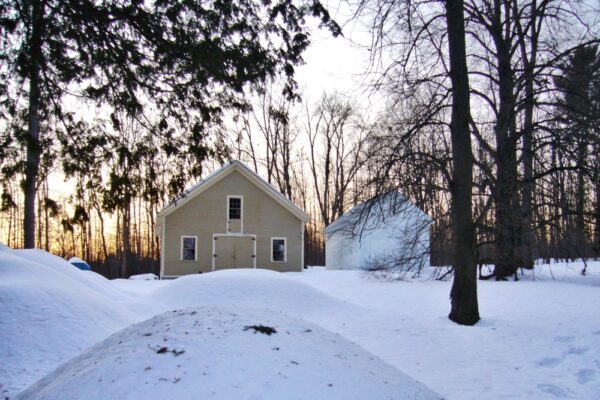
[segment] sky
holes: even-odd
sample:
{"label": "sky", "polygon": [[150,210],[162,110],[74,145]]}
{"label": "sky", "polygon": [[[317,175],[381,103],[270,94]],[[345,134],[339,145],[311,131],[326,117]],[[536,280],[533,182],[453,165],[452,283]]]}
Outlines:
{"label": "sky", "polygon": [[369,52],[366,46],[369,41],[369,34],[354,22],[350,21],[352,13],[347,4],[339,1],[323,1],[332,17],[343,29],[343,37],[335,37],[329,32],[313,24],[312,42],[304,55],[305,64],[297,69],[296,78],[304,93],[304,99],[311,103],[317,101],[324,92],[330,93],[337,92],[352,97],[369,106],[380,101],[376,95],[369,94],[365,84],[364,73],[368,65],[369,57]]}

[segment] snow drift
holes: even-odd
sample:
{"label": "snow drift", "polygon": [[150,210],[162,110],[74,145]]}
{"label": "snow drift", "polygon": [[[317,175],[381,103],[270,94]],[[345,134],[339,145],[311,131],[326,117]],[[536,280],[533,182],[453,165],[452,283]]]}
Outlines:
{"label": "snow drift", "polygon": [[108,279],[101,275],[92,271],[82,271],[67,261],[60,257],[39,249],[26,249],[22,250],[12,250],[13,254],[25,259],[39,263],[68,277],[89,288],[114,300],[124,300],[129,297],[114,287]]}
{"label": "snow drift", "polygon": [[86,274],[64,260],[39,250],[23,251],[0,250],[0,394],[7,397],[23,389],[52,370],[61,363],[81,353],[81,351],[111,334],[139,320],[136,316],[104,294],[102,281],[92,276],[89,280],[77,279],[78,273]]}
{"label": "snow drift", "polygon": [[179,278],[146,295],[129,304],[139,314],[149,317],[161,312],[179,308],[184,308],[207,305],[236,306],[266,309],[287,314],[293,316],[306,318],[318,314],[330,314],[340,310],[347,310],[349,305],[305,284],[296,281],[282,273],[259,269],[220,270],[207,274],[190,275]]}
{"label": "snow drift", "polygon": [[203,307],[165,313],[119,332],[56,370],[19,395],[17,399],[162,399],[166,398],[189,399],[328,399],[440,399],[441,397],[346,339],[307,322],[264,310],[224,307]]}

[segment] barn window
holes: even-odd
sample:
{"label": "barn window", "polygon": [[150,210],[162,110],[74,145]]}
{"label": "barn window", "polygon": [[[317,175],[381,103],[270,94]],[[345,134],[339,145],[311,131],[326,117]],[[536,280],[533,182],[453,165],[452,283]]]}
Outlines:
{"label": "barn window", "polygon": [[242,211],[242,198],[240,197],[236,197],[230,196],[228,197],[229,205],[229,219],[232,220],[237,220],[241,219]]}
{"label": "barn window", "polygon": [[271,262],[286,262],[286,238],[281,238],[275,237],[271,239]]}
{"label": "barn window", "polygon": [[197,236],[181,236],[181,260],[186,261],[197,261]]}

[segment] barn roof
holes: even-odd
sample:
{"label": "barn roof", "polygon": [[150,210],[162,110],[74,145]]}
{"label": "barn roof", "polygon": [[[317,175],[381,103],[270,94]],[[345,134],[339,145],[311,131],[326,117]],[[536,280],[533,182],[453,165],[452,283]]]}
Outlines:
{"label": "barn roof", "polygon": [[325,234],[329,237],[337,232],[341,231],[355,235],[359,235],[366,231],[378,229],[386,225],[392,225],[397,221],[408,218],[415,220],[415,223],[431,223],[432,219],[424,212],[403,195],[397,191],[390,191],[383,195],[377,196],[355,206],[325,228]]}
{"label": "barn roof", "polygon": [[284,196],[276,189],[240,161],[234,160],[226,164],[221,168],[215,171],[207,176],[199,182],[188,189],[180,196],[171,202],[156,215],[160,221],[183,205],[211,187],[234,171],[237,171],[245,177],[300,220],[307,222],[309,218],[305,212]]}

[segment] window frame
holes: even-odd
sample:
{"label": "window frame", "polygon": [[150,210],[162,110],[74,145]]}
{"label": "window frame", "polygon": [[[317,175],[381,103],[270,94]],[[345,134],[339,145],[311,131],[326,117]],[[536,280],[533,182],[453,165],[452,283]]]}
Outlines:
{"label": "window frame", "polygon": [[[197,262],[198,258],[198,239],[197,235],[181,235],[180,242],[180,261],[189,262]],[[184,240],[187,239],[194,239],[194,258],[193,260],[189,259],[184,259]]]}
{"label": "window frame", "polygon": [[[271,237],[270,246],[270,259],[272,263],[286,263],[287,261],[287,237]],[[275,260],[274,257],[274,250],[273,246],[275,240],[282,240],[284,248],[283,249],[283,260]]]}
{"label": "window frame", "polygon": [[[242,221],[243,219],[243,196],[239,195],[228,195],[227,198],[227,220],[237,220]],[[240,203],[240,207],[239,209],[240,213],[239,218],[231,218],[231,213],[230,215],[231,209],[231,199],[239,199]]]}

